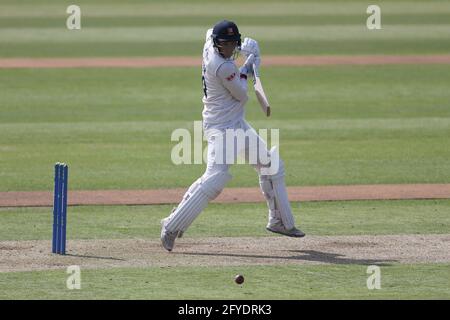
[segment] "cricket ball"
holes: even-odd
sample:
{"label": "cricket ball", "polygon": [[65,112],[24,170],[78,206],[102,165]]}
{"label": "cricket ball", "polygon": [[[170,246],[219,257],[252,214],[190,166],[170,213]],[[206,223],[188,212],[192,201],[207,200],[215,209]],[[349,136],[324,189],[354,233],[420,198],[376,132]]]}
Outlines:
{"label": "cricket ball", "polygon": [[234,281],[238,284],[242,284],[244,281],[244,277],[243,275],[239,275],[239,274],[235,276]]}

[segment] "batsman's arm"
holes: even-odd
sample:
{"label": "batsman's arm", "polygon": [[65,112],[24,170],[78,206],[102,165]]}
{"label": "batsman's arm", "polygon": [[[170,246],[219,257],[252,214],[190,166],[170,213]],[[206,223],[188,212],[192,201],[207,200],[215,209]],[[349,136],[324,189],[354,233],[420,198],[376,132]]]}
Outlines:
{"label": "batsman's arm", "polygon": [[235,64],[231,62],[224,62],[219,68],[217,72],[218,77],[220,78],[225,88],[227,88],[231,95],[240,102],[244,103],[248,100],[247,87],[247,80],[245,75],[245,78],[241,78],[241,75]]}

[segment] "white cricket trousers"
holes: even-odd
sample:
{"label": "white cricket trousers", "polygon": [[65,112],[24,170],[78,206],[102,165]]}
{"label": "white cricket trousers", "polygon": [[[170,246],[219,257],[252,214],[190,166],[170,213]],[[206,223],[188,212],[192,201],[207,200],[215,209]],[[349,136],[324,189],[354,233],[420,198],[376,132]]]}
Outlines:
{"label": "white cricket trousers", "polygon": [[166,222],[166,230],[170,232],[185,231],[211,200],[217,197],[231,178],[229,171],[230,166],[244,159],[252,165],[259,175],[259,182],[261,190],[266,199],[269,211],[268,220],[268,225],[281,223],[288,229],[294,228],[295,224],[288,198],[284,180],[284,164],[278,155],[278,166],[268,174],[267,168],[273,164],[269,159],[268,155],[270,154],[264,141],[250,125],[244,120],[239,120],[227,133],[226,129],[204,128],[208,143],[207,166],[205,173],[190,186],[179,205],[173,210]]}

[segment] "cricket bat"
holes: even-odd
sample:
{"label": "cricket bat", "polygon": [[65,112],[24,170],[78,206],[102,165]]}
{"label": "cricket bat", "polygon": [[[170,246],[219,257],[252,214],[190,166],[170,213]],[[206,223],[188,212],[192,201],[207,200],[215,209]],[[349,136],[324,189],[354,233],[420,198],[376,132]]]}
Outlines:
{"label": "cricket bat", "polygon": [[268,117],[270,116],[270,112],[271,112],[269,103],[266,96],[263,88],[262,85],[259,74],[259,71],[255,64],[253,64],[253,83],[256,96],[264,114]]}

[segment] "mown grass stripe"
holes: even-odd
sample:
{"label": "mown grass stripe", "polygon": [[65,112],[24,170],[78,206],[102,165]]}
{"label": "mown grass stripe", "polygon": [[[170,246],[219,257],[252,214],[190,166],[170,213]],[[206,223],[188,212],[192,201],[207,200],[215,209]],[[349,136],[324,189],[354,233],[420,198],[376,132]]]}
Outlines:
{"label": "mown grass stripe", "polygon": [[[162,27],[170,25],[178,25],[182,28],[190,26],[196,26],[205,28],[214,24],[224,18],[221,15],[168,17],[150,17],[145,16],[133,17],[127,16],[95,17],[82,15],[82,28],[103,27]],[[281,19],[277,16],[268,15],[266,16],[236,16],[235,21],[238,25],[244,24],[247,26],[258,25],[275,26],[294,25],[302,26],[315,25],[319,26],[334,25],[360,25],[365,23],[367,17],[360,14],[336,15],[332,14],[312,15],[300,15],[291,14],[285,16]],[[440,13],[408,14],[410,13],[398,14],[383,13],[382,18],[383,25],[435,25],[442,24],[447,25],[450,20],[450,14]],[[5,28],[47,28],[51,27],[58,28],[65,28],[65,17],[3,17],[0,21],[0,27]]]}
{"label": "mown grass stripe", "polygon": [[[177,26],[157,27],[130,27],[112,28],[92,27],[72,32],[62,26],[58,28],[1,28],[0,33],[0,41],[8,43],[105,43],[117,41],[123,43],[138,43],[145,42],[170,43],[177,40],[188,41],[202,41],[208,27],[187,26],[182,28]],[[383,25],[383,29],[376,32],[369,31],[365,25],[359,25],[299,26],[262,26],[252,26],[240,25],[241,31],[244,35],[248,34],[260,41],[269,41],[274,42],[290,40],[313,40],[317,41],[324,40],[332,42],[343,40],[349,41],[368,40],[372,41],[397,39],[410,40],[438,40],[450,39],[450,25],[424,25],[420,26],[406,25]]]}
{"label": "mown grass stripe", "polygon": [[[367,16],[366,11],[368,4],[357,1],[286,2],[238,2],[232,5],[223,2],[207,3],[190,2],[176,3],[168,2],[150,3],[121,3],[93,5],[89,2],[77,1],[86,15],[98,17],[111,16],[174,16],[209,15],[213,12],[218,12],[235,17],[248,15],[257,16],[262,15],[283,16],[295,13],[299,15],[313,15],[332,14],[336,15],[359,14]],[[376,4],[383,8],[383,12],[394,14],[417,13],[450,13],[450,6],[447,1],[429,1],[425,2],[411,1],[398,1],[394,2],[382,1]],[[44,4],[38,6],[26,4],[18,6],[18,5],[5,4],[0,6],[0,17],[4,17],[66,16],[65,10],[67,5]]]}

